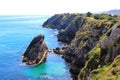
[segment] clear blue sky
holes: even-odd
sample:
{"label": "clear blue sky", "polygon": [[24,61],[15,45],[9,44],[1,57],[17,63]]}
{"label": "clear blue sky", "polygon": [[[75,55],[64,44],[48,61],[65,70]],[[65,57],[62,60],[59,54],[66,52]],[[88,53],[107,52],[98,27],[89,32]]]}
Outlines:
{"label": "clear blue sky", "polygon": [[73,13],[84,13],[89,11],[92,12],[96,12],[105,11],[113,9],[120,9],[120,1],[118,0],[0,0],[0,14],[8,15],[9,14],[24,14],[22,15],[31,14],[29,15],[34,14],[32,15],[37,14],[48,14],[63,13],[68,13],[66,12]]}

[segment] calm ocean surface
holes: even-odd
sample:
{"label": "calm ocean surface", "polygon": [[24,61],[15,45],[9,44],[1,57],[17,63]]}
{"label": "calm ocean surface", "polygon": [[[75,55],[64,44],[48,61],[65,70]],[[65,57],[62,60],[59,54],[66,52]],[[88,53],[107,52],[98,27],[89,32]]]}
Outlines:
{"label": "calm ocean surface", "polygon": [[70,80],[70,74],[66,65],[63,59],[59,56],[52,53],[50,54],[48,54],[46,62],[36,67],[30,67],[26,65],[21,62],[21,56],[33,38],[41,33],[45,35],[45,41],[48,47],[51,49],[51,48],[60,47],[63,45],[59,43],[58,44],[56,36],[52,36],[54,35],[58,32],[57,31],[49,29],[45,29],[41,27],[42,23],[50,17],[51,16],[0,16],[0,80]]}

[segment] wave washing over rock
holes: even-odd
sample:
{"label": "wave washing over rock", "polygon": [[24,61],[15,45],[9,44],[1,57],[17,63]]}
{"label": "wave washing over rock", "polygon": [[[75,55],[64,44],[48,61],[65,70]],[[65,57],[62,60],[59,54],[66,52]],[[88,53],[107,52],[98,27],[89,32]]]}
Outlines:
{"label": "wave washing over rock", "polygon": [[67,62],[70,64],[70,71],[74,80],[92,80],[90,79],[97,80],[95,79],[100,80],[98,79],[105,80],[107,79],[116,80],[114,79],[119,80],[120,78],[120,55],[120,21],[119,23],[120,17],[115,15],[101,14],[94,14],[88,13],[86,14],[57,14],[48,19],[43,25],[43,27],[48,28],[56,29],[60,32],[57,34],[58,40],[59,41],[69,44],[68,45],[62,48],[58,48],[54,49],[54,52],[58,53],[56,54],[61,54],[62,56],[65,60]]}

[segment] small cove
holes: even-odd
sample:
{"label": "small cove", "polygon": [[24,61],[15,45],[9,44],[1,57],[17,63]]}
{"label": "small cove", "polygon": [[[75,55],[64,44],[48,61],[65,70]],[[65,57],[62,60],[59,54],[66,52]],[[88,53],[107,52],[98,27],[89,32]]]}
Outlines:
{"label": "small cove", "polygon": [[26,65],[24,65],[21,61],[21,56],[31,41],[34,37],[40,34],[44,34],[45,36],[45,41],[49,49],[51,49],[57,47],[61,47],[62,45],[62,44],[58,42],[56,36],[54,36],[57,32],[57,31],[50,29],[46,29],[41,26],[43,22],[49,18],[51,16],[0,16],[0,54],[0,78],[1,78],[0,80],[70,80],[70,74],[67,66],[64,60],[59,56],[53,53],[48,54],[46,62],[41,64],[41,65],[34,67],[30,67]]}

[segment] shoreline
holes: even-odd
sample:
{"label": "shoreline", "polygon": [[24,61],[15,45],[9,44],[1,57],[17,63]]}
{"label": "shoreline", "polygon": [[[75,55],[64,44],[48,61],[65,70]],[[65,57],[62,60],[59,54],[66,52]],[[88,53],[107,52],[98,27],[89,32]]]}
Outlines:
{"label": "shoreline", "polygon": [[[43,27],[47,28],[56,29],[59,31],[58,36],[57,34],[58,41],[60,41],[67,44],[68,46],[64,49],[58,47],[54,49],[54,52],[58,54],[58,55],[62,55],[62,56],[66,62],[70,64],[70,66],[71,66],[69,71],[71,72],[73,80],[83,79],[84,80],[88,79],[88,80],[93,77],[96,75],[96,74],[92,75],[92,71],[93,70],[95,70],[100,67],[97,66],[100,65],[102,66],[101,58],[105,59],[106,62],[106,60],[111,63],[113,63],[110,61],[114,61],[114,58],[118,56],[119,56],[119,50],[118,51],[119,46],[116,47],[116,48],[112,45],[106,48],[112,47],[114,52],[115,50],[116,51],[118,52],[115,56],[113,51],[110,52],[114,57],[111,59],[110,59],[103,57],[103,54],[102,50],[104,50],[104,47],[101,46],[107,45],[109,45],[108,41],[109,43],[111,39],[112,40],[113,37],[111,36],[109,41],[106,37],[109,37],[108,33],[109,34],[117,36],[120,34],[116,32],[117,31],[120,32],[120,31],[118,31],[119,27],[120,24],[119,23],[120,18],[118,15],[117,18],[116,18],[113,16],[106,14],[92,14],[92,13],[88,15],[88,13],[85,14],[56,14],[54,15],[45,22],[44,21]],[[114,31],[114,29],[112,29],[117,23],[118,25],[116,26],[116,31]],[[119,37],[115,37],[115,42],[118,38],[119,41]],[[115,19],[117,20],[108,20],[106,19]],[[108,32],[111,30],[112,30],[113,33]],[[113,44],[115,44],[114,40],[112,43]],[[106,38],[106,42],[103,39]],[[101,44],[101,42],[103,42],[102,45]],[[107,57],[107,55],[104,55],[105,56]],[[107,17],[107,18],[105,17],[106,15]],[[105,65],[108,63],[104,62],[106,63]],[[97,59],[97,63],[96,61]],[[104,18],[101,18],[102,17]],[[109,56],[110,58],[110,55]],[[93,64],[95,65],[92,65]]]}

